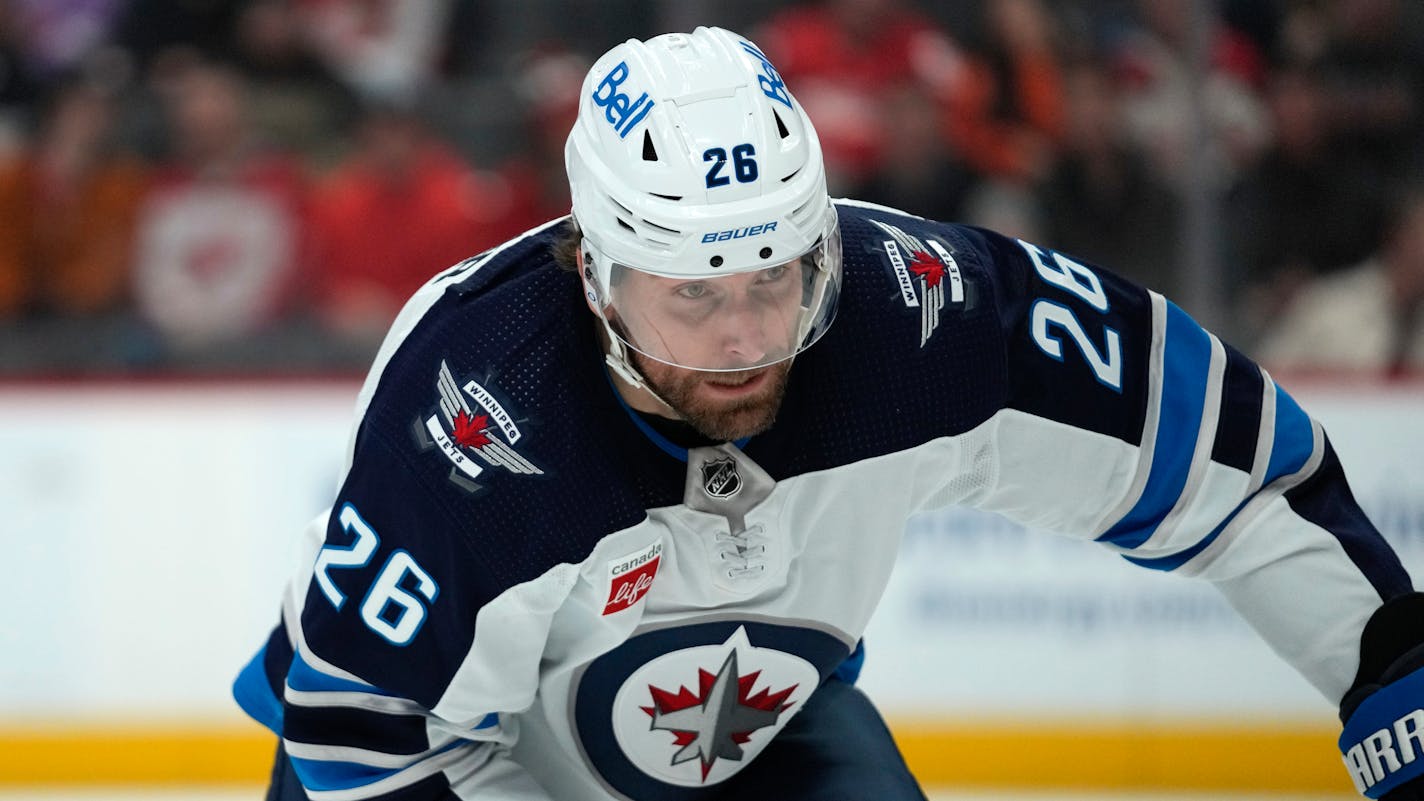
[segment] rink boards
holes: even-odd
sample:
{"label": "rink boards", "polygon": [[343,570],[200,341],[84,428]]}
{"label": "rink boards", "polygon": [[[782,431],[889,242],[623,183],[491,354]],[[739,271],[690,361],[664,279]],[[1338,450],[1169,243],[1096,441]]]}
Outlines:
{"label": "rink boards", "polygon": [[[11,618],[0,641],[0,782],[251,782],[263,779],[274,742],[231,705],[227,685],[271,625],[295,533],[334,490],[357,388],[346,382],[160,383],[146,384],[16,384],[0,386],[0,535],[10,569],[0,597]],[[897,572],[868,633],[864,687],[883,708],[917,774],[927,783],[1014,786],[1332,791],[1349,789],[1334,746],[1334,708],[1267,650],[1207,585],[1136,568],[1093,546],[1014,526],[999,518],[958,510],[924,515],[907,526]],[[1359,498],[1417,576],[1424,567],[1424,397],[1420,384],[1368,385],[1286,384],[1329,430]]]}

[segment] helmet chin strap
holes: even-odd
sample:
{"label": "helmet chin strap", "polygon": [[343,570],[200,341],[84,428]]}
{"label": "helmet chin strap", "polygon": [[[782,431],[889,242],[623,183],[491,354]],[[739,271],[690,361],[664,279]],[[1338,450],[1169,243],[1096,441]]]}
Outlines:
{"label": "helmet chin strap", "polygon": [[597,312],[602,328],[606,363],[618,378],[652,400],[661,410],[660,414],[681,420],[683,416],[655,391],[631,361],[628,347],[613,329],[611,324],[600,307]]}
{"label": "helmet chin strap", "polygon": [[587,241],[581,241],[579,249],[580,277],[590,309],[595,313],[601,324],[600,332],[606,363],[616,377],[636,391],[642,393],[652,400],[660,409],[659,413],[674,419],[682,419],[682,415],[654,390],[629,358],[628,347],[614,329],[604,310],[602,295],[594,281],[590,266],[592,258],[588,251]]}

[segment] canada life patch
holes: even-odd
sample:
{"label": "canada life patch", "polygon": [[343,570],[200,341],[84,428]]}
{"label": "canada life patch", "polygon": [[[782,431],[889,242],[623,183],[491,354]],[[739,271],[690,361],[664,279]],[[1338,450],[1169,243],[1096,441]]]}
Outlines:
{"label": "canada life patch", "polygon": [[608,572],[610,579],[610,590],[602,615],[609,615],[630,608],[644,597],[650,589],[658,569],[663,546],[660,540],[642,550],[608,562]]}

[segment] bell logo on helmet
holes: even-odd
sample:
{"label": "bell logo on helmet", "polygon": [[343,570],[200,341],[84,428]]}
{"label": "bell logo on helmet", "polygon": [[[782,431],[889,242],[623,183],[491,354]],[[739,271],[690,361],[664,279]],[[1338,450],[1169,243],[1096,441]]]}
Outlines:
{"label": "bell logo on helmet", "polygon": [[604,114],[609,123],[618,131],[620,138],[626,138],[627,134],[643,119],[655,104],[644,91],[636,101],[631,101],[627,93],[620,91],[620,87],[628,79],[630,71],[625,60],[616,65],[601,81],[591,96],[594,103],[604,109]]}
{"label": "bell logo on helmet", "polygon": [[766,96],[783,104],[792,109],[791,100],[784,81],[770,61],[756,46],[744,39],[739,45],[761,63],[763,74],[758,77],[758,82],[763,92]]}

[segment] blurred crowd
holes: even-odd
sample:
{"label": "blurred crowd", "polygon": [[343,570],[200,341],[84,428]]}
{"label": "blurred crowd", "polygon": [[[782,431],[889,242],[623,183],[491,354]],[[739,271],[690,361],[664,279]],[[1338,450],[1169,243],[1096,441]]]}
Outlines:
{"label": "blurred crowd", "polygon": [[1168,294],[1269,366],[1395,374],[1424,370],[1424,8],[1417,0],[830,0],[628,0],[614,5],[600,0],[0,0],[0,375],[321,373],[363,370],[403,301],[433,273],[569,209],[561,151],[588,64],[614,42],[707,23],[742,31],[761,44],[819,127],[833,191],[939,218],[989,226],[1095,262]]}

